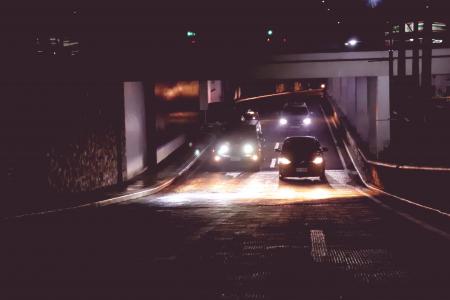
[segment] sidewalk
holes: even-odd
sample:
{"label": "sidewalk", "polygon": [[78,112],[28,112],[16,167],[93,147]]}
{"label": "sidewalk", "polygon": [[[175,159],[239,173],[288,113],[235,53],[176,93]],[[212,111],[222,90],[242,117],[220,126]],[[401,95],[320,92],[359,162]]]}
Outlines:
{"label": "sidewalk", "polygon": [[[103,206],[137,198],[156,193],[167,187],[171,184],[178,178],[184,175],[198,161],[201,156],[207,152],[209,145],[215,138],[213,134],[205,134],[196,144],[191,147],[188,145],[183,146],[158,165],[155,173],[145,172],[132,180],[122,185],[91,192],[75,194],[58,194],[30,196],[29,192],[25,193],[26,185],[23,186],[25,192],[17,191],[16,195],[8,196],[10,202],[16,205],[1,206],[0,218],[5,219],[56,212],[78,208],[87,207]],[[30,197],[37,197],[36,201],[25,201],[23,200]]]}

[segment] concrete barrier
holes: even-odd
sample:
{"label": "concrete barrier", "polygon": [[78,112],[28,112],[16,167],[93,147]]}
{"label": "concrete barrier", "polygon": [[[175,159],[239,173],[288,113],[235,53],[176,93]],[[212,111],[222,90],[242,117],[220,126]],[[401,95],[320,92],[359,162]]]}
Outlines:
{"label": "concrete barrier", "polygon": [[158,164],[168,157],[171,154],[183,145],[186,141],[186,135],[182,134],[165,144],[158,147],[157,152],[157,162]]}
{"label": "concrete barrier", "polygon": [[[450,216],[450,203],[445,195],[447,194],[447,186],[450,181],[450,168],[441,167],[423,166],[396,164],[369,159],[362,149],[364,148],[358,140],[357,136],[347,122],[344,114],[338,109],[331,98],[326,100],[329,105],[329,109],[328,113],[331,123],[340,136],[349,155],[361,179],[366,186],[389,194],[408,203],[446,216]],[[408,200],[404,198],[413,199]]]}

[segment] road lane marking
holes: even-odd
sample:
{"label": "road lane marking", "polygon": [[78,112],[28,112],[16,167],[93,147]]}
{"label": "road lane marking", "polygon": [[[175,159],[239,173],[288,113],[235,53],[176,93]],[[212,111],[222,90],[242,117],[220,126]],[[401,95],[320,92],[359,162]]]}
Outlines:
{"label": "road lane marking", "polygon": [[272,158],[270,166],[270,168],[273,168],[271,169],[275,168],[276,162],[276,158]]}
{"label": "road lane marking", "polygon": [[337,140],[334,134],[327,118],[323,109],[321,105],[319,105],[324,119],[330,132],[331,136],[337,150],[341,163],[343,167],[346,172],[348,171],[342,154],[338,146]]}
{"label": "road lane marking", "polygon": [[427,230],[435,233],[448,240],[450,240],[450,234],[431,225],[414,217],[409,214],[401,212],[385,204],[380,200],[358,188],[354,187],[352,188],[356,190],[356,191],[370,199],[385,209],[390,211],[408,220],[413,223],[414,223]]}
{"label": "road lane marking", "polygon": [[327,256],[328,252],[324,234],[322,230],[310,230],[311,248],[311,255],[314,261],[317,262],[321,262],[323,258]]}

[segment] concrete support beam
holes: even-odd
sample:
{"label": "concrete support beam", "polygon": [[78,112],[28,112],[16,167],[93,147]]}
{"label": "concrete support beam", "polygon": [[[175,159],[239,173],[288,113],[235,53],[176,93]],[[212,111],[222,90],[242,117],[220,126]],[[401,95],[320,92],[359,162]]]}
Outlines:
{"label": "concrete support beam", "polygon": [[156,117],[157,105],[155,97],[155,86],[154,82],[145,82],[145,106],[147,125],[147,163],[148,167],[151,172],[156,172],[157,160],[157,146],[156,123]]}
{"label": "concrete support beam", "polygon": [[333,78],[328,80],[328,92],[338,107],[345,115],[347,119],[357,132],[363,141],[367,143],[371,152],[378,156],[390,144],[390,103],[389,76],[381,76],[377,77],[359,77]]}
{"label": "concrete support beam", "polygon": [[368,81],[367,77],[357,77],[356,80],[356,122],[355,126],[358,133],[365,142],[368,142],[369,138],[369,134],[368,103]]}
{"label": "concrete support beam", "polygon": [[368,110],[369,128],[369,150],[378,157],[381,152],[390,145],[390,120],[389,77],[387,76],[382,76],[378,77],[368,77],[368,104],[369,112]]}
{"label": "concrete support beam", "polygon": [[205,80],[200,80],[199,83],[199,106],[200,112],[202,115],[202,121],[206,123],[207,118],[206,114],[207,114],[208,105],[209,101],[209,81]]}
{"label": "concrete support beam", "polygon": [[147,168],[147,125],[145,107],[145,99],[144,86],[142,82],[124,82],[124,97],[125,131],[125,151],[126,165],[125,180],[128,180],[134,177]]}

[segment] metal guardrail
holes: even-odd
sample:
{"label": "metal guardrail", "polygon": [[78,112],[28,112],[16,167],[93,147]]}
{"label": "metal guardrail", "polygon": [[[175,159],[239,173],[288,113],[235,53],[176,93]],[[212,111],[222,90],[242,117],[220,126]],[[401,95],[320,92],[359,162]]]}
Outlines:
{"label": "metal guardrail", "polygon": [[254,100],[258,100],[272,97],[277,96],[288,95],[295,94],[299,94],[315,92],[324,91],[321,89],[310,89],[308,90],[297,91],[291,92],[284,92],[271,94],[258,96],[245,98],[238,99],[237,98],[235,102],[237,103]]}
{"label": "metal guardrail", "polygon": [[[359,147],[357,147],[357,150],[359,154],[365,163],[375,166],[384,167],[394,169],[408,170],[419,171],[444,172],[450,172],[450,168],[444,167],[421,166],[417,165],[413,165],[397,164],[379,161],[372,160],[367,158],[367,157]],[[328,101],[332,107],[333,111],[337,114],[342,114],[336,108],[334,104],[332,101]],[[346,131],[348,132],[347,128]]]}

